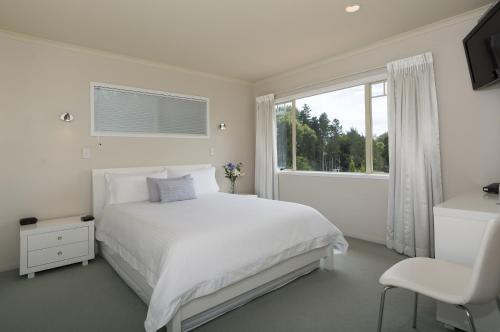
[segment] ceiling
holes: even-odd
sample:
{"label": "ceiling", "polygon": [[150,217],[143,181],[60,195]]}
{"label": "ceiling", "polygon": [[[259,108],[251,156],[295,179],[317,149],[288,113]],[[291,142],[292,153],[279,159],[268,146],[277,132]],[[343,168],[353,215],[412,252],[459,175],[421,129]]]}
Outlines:
{"label": "ceiling", "polygon": [[[365,45],[488,4],[490,0],[248,0],[27,0],[0,0],[0,29],[8,30],[53,40],[112,52],[252,82]],[[343,8],[352,2],[361,4],[361,10],[355,14],[346,14]]]}

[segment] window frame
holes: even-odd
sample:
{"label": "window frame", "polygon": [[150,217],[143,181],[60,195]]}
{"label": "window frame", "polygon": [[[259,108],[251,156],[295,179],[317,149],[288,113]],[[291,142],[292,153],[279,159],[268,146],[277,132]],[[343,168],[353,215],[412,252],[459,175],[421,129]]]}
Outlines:
{"label": "window frame", "polygon": [[[292,124],[292,169],[279,169],[276,164],[277,171],[283,174],[290,174],[320,176],[326,175],[329,176],[339,176],[356,177],[354,176],[373,178],[387,178],[389,173],[381,172],[374,172],[373,167],[373,136],[372,123],[373,119],[372,114],[372,99],[377,98],[382,96],[372,97],[372,85],[387,81],[387,73],[380,74],[340,83],[283,97],[275,99],[275,106],[284,103],[292,103],[292,112],[291,116]],[[350,88],[364,85],[365,93],[365,166],[366,170],[364,173],[317,171],[309,171],[297,170],[296,165],[296,154],[297,150],[296,139],[296,100]]]}
{"label": "window frame", "polygon": [[[209,98],[200,96],[187,95],[156,90],[152,90],[126,86],[95,82],[90,82],[90,119],[91,123],[90,128],[90,135],[94,137],[101,137],[105,136],[118,137],[167,138],[185,138],[210,139],[210,102]],[[95,107],[94,93],[96,87],[100,87],[120,90],[165,96],[183,98],[206,102],[207,108],[206,135],[186,134],[153,133],[116,132],[104,131],[104,132],[95,130],[95,122],[94,105]]]}

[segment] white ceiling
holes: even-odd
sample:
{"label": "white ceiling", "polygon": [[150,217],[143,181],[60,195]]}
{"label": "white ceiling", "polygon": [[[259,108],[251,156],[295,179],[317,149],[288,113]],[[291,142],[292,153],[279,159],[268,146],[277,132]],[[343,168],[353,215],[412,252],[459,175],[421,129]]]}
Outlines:
{"label": "white ceiling", "polygon": [[[172,65],[252,82],[368,44],[488,4],[490,0],[257,0],[0,0],[0,29],[8,30],[49,39],[165,63]],[[354,15],[344,13],[344,6],[353,2],[361,4],[361,10]]]}

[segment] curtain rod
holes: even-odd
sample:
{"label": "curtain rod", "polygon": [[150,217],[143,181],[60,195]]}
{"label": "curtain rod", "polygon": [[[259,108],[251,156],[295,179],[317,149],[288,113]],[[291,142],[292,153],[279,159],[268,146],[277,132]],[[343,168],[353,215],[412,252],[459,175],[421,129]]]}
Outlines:
{"label": "curtain rod", "polygon": [[329,83],[333,83],[339,79],[346,78],[366,73],[373,71],[384,69],[386,68],[385,64],[384,66],[379,66],[352,73],[340,75],[330,79],[308,84],[290,89],[284,90],[279,91],[274,93],[276,99],[288,96],[300,92],[305,89],[312,89],[316,87],[325,85]]}

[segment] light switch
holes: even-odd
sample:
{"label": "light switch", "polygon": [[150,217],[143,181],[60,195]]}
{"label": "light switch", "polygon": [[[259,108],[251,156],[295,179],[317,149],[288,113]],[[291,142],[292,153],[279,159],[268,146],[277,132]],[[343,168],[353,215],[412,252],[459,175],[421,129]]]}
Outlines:
{"label": "light switch", "polygon": [[91,149],[89,147],[85,147],[83,148],[82,149],[82,159],[90,159],[91,157]]}
{"label": "light switch", "polygon": [[215,156],[215,148],[211,147],[209,150],[209,155],[211,156]]}

